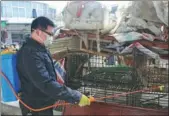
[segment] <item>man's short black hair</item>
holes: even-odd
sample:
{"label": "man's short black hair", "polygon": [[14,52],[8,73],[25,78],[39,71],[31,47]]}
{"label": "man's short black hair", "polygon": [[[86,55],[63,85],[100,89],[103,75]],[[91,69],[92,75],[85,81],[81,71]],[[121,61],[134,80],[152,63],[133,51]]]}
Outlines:
{"label": "man's short black hair", "polygon": [[47,25],[48,26],[54,27],[55,26],[53,22],[49,19],[47,17],[41,16],[39,17],[38,17],[32,21],[31,27],[31,31],[32,33],[33,29],[39,29],[37,28],[42,29],[46,30],[47,29]]}

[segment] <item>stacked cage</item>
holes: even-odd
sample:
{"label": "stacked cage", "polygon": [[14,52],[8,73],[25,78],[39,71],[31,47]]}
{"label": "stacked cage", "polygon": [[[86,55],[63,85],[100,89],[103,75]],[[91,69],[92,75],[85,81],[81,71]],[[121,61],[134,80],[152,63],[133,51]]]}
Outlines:
{"label": "stacked cage", "polygon": [[[165,85],[168,83],[168,69],[161,67],[157,68],[155,64],[149,63],[154,61],[148,57],[139,51],[140,50],[134,49],[132,55],[114,55],[107,57],[108,56],[95,55],[81,52],[74,54],[69,55],[67,58],[66,68],[67,72],[66,84],[73,89],[76,89],[89,96],[93,96],[97,98],[102,97],[113,95],[126,92],[130,92],[143,89],[154,86]],[[117,103],[137,107],[146,107],[159,109],[160,108],[168,108],[168,98],[167,89],[162,90],[154,90],[150,92],[146,92],[131,94],[124,96],[109,98],[100,100],[100,102],[113,103]],[[166,67],[168,67],[167,65],[166,63]]]}

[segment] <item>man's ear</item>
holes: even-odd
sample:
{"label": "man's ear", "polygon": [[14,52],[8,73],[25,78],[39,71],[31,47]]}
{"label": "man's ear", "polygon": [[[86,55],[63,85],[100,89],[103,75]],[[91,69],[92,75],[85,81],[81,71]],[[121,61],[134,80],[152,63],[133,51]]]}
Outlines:
{"label": "man's ear", "polygon": [[41,34],[41,30],[37,29],[36,32],[36,33],[39,37]]}
{"label": "man's ear", "polygon": [[31,36],[32,38],[40,43],[43,43],[43,41],[38,34],[39,33],[41,32],[36,31],[32,33]]}
{"label": "man's ear", "polygon": [[47,26],[47,30],[50,32],[53,32],[54,28],[55,27],[49,26]]}
{"label": "man's ear", "polygon": [[33,36],[39,36],[39,32],[40,33],[38,30],[34,30],[32,33]]}

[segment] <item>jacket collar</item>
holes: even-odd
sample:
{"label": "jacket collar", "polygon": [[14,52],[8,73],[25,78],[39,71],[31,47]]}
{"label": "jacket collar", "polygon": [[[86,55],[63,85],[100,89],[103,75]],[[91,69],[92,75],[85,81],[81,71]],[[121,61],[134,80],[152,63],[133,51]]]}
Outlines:
{"label": "jacket collar", "polygon": [[47,51],[46,47],[43,45],[39,43],[33,39],[32,38],[28,38],[26,42],[26,44],[27,44],[31,47],[35,48],[39,51]]}

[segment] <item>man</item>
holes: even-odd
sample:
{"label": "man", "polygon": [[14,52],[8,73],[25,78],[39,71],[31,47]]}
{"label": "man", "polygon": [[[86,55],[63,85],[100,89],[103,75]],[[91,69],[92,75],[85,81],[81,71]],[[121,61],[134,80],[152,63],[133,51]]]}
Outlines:
{"label": "man", "polygon": [[[58,100],[64,100],[67,102],[80,105],[81,106],[90,105],[90,103],[89,98],[77,91],[73,90],[69,88],[64,85],[59,84],[56,79],[56,74],[51,56],[51,55],[45,46],[49,45],[52,39],[52,30],[54,29],[54,25],[52,21],[45,17],[38,17],[32,22],[31,27],[31,36],[23,45],[20,49],[17,54],[17,69],[18,73],[21,83],[21,100],[23,100],[26,104],[35,109],[37,109],[52,105]],[[53,110],[52,108],[44,111],[36,112],[30,111],[30,110],[26,108],[20,103],[21,110],[23,115],[27,115],[29,114],[37,116],[40,115],[47,115],[52,116],[53,114]]]}

